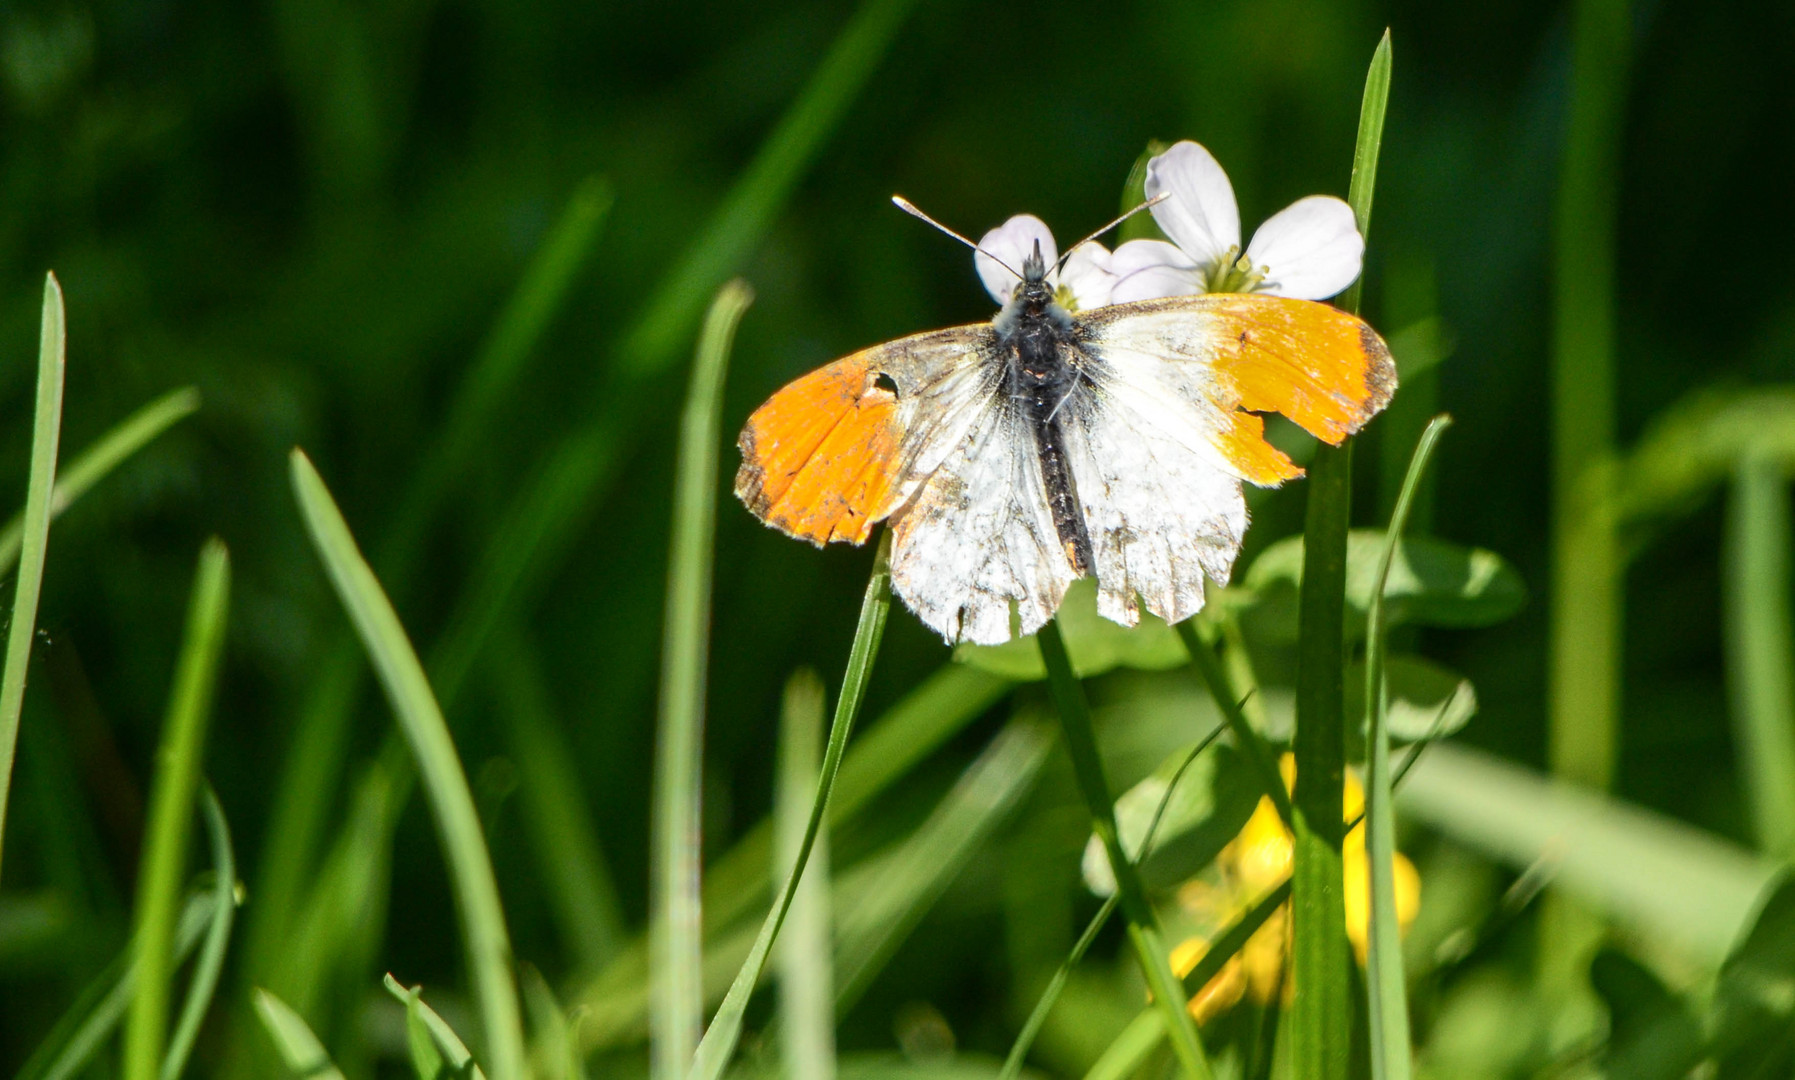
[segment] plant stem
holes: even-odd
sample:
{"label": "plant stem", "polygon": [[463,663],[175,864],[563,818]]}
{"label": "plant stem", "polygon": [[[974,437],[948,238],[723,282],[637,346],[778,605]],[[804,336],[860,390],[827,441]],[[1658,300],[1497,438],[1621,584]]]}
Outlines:
{"label": "plant stem", "polygon": [[1171,1038],[1175,1052],[1185,1073],[1195,1080],[1207,1080],[1211,1073],[1181,984],[1170,970],[1168,953],[1138,870],[1120,843],[1113,801],[1096,741],[1083,688],[1075,676],[1056,621],[1049,621],[1038,633],[1037,638],[1079,786],[1093,818],[1093,827],[1107,852],[1128,927],[1130,941]]}

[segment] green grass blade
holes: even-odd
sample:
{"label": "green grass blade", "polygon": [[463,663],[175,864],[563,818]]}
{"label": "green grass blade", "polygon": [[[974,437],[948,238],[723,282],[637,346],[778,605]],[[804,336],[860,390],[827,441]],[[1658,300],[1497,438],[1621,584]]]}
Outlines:
{"label": "green grass blade", "polygon": [[343,1074],[332,1061],[328,1052],[300,1015],[269,991],[258,988],[253,992],[253,1004],[265,1030],[287,1068],[294,1076],[309,1080],[344,1080]]}
{"label": "green grass blade", "polygon": [[735,328],[752,300],[752,291],[739,279],[720,290],[710,309],[700,340],[681,422],[663,635],[659,710],[653,784],[651,938],[653,1074],[656,1080],[678,1080],[691,1065],[703,1025],[700,812],[706,680],[708,665],[721,395]]}
{"label": "green grass blade", "polygon": [[[778,944],[777,962],[780,988],[781,1048],[786,1076],[808,1080],[832,1080],[835,1074],[834,1001],[828,832],[825,824],[819,831],[792,903],[787,925]],[[825,704],[825,689],[815,673],[805,668],[792,676],[785,689],[779,749],[779,781],[775,806],[776,852],[773,873],[796,864],[818,780]]]}
{"label": "green grass blade", "polygon": [[1149,1008],[1138,1014],[1104,1052],[1085,1075],[1085,1080],[1126,1080],[1134,1076],[1165,1035],[1164,1015],[1161,1011]]}
{"label": "green grass blade", "polygon": [[[20,1070],[14,1080],[66,1080],[81,1073],[117,1027],[130,1004],[135,983],[134,952],[129,942],[123,952],[83,991]],[[175,964],[179,964],[189,955],[207,929],[216,910],[215,895],[190,895],[184,906],[176,928]]]}
{"label": "green grass blade", "polygon": [[672,362],[712,291],[735,270],[767,230],[818,151],[877,66],[916,0],[865,0],[795,100],[699,236],[655,289],[642,313],[622,340],[619,359],[622,371],[633,378],[654,374]]}
{"label": "green grass blade", "polygon": [[[604,180],[583,181],[536,253],[457,390],[439,437],[419,455],[424,464],[398,501],[399,509],[378,552],[381,570],[397,576],[394,589],[401,594],[418,545],[455,478],[464,471],[470,453],[478,449],[538,343],[571,291],[574,278],[590,253],[612,201]],[[363,685],[364,661],[354,637],[344,635],[327,650],[297,715],[295,741],[280,779],[256,877],[256,901],[246,912],[245,971],[255,980],[271,981],[281,976],[282,953],[290,926],[317,866],[318,839],[340,793],[340,779],[353,709]],[[238,1053],[227,1072],[246,1078],[251,1064]]]}
{"label": "green grass blade", "polygon": [[[1343,866],[1341,861],[1343,780],[1346,755],[1344,717],[1344,634],[1347,534],[1350,521],[1352,444],[1350,438],[1339,447],[1320,447],[1311,465],[1305,525],[1303,585],[1300,596],[1297,683],[1297,724],[1292,746],[1296,763],[1293,893],[1293,1001],[1290,1013],[1291,1059],[1296,1080],[1346,1080],[1351,1040],[1351,960],[1344,930]],[[1348,198],[1361,234],[1367,238],[1393,61],[1388,31],[1375,51],[1366,79]],[[1361,289],[1358,282],[1339,299],[1343,309],[1356,312]]]}
{"label": "green grass blade", "polygon": [[793,866],[776,896],[749,952],[697,1049],[687,1080],[716,1080],[723,1075],[739,1041],[745,1011],[788,910],[824,817],[849,736],[858,715],[882,639],[890,606],[890,533],[885,531],[879,541],[836,706],[809,820]]}
{"label": "green grass blade", "polygon": [[543,671],[518,629],[513,628],[501,641],[496,659],[497,701],[520,774],[519,793],[545,887],[565,945],[584,971],[596,971],[621,948],[627,936],[616,888],[575,768],[572,749],[558,724]]}
{"label": "green grass blade", "polygon": [[1369,766],[1366,784],[1366,835],[1371,897],[1367,968],[1372,1073],[1374,1080],[1406,1080],[1411,1074],[1411,1043],[1400,930],[1396,915],[1393,861],[1395,844],[1388,731],[1384,721],[1386,695],[1383,666],[1385,646],[1384,591],[1399,538],[1403,532],[1421,479],[1435,445],[1452,419],[1442,414],[1428,424],[1414,452],[1392,514],[1379,563],[1367,619],[1366,688],[1365,692]]}
{"label": "green grass blade", "polygon": [[[867,729],[844,758],[831,800],[827,819],[832,828],[840,826],[1006,694],[1012,684],[965,665],[949,664],[924,680]],[[705,881],[704,897],[706,929],[711,933],[736,921],[772,892],[765,868],[771,855],[771,831],[763,821],[711,867]]]}
{"label": "green grass blade", "polygon": [[1735,471],[1728,516],[1726,622],[1727,665],[1738,760],[1751,810],[1753,828],[1761,850],[1786,858],[1795,857],[1795,633],[1789,608],[1791,531],[1788,481],[1776,463],[1754,455],[1740,461]]}
{"label": "green grass blade", "polygon": [[159,1080],[176,1080],[183,1073],[189,1055],[212,1002],[222,970],[236,910],[238,885],[234,853],[227,821],[216,795],[209,783],[203,783],[200,795],[212,853],[214,879],[210,896],[212,908],[210,922],[186,995],[162,1064]]}
{"label": "green grass blade", "polygon": [[[60,470],[52,490],[49,513],[53,520],[117,467],[174,424],[198,410],[201,399],[197,388],[185,387],[168,393],[144,406],[118,424]],[[19,556],[23,541],[25,518],[21,515],[0,528],[0,572],[10,569]]]}
{"label": "green grass blade", "polygon": [[1048,727],[1026,716],[1010,722],[969,767],[923,823],[886,858],[841,885],[843,915],[838,936],[836,1014],[839,1019],[852,1009],[907,937],[999,827],[1005,823],[1032,787],[1052,745]]}
{"label": "green grass blade", "polygon": [[46,277],[42,317],[31,462],[22,530],[21,558],[0,680],[0,853],[3,849],[7,804],[31,646],[36,630],[37,609],[45,561],[60,432],[66,355],[66,333],[62,292],[53,274]]}
{"label": "green grass blade", "polygon": [[454,1073],[470,1075],[484,1080],[484,1075],[475,1061],[471,1052],[449,1024],[421,998],[421,987],[406,987],[388,972],[383,979],[383,984],[390,993],[420,1018],[442,1059]]}
{"label": "green grass blade", "polygon": [[[1006,1056],[999,1080],[1016,1080],[1027,1054],[1070,975],[1118,906],[1119,895],[1111,893],[1093,917],[1065,959],[1056,970]],[[1142,861],[1152,853],[1161,823],[1181,780],[1188,769],[1225,729],[1219,726],[1193,748],[1170,779],[1156,807],[1139,849]]]}
{"label": "green grass blade", "polygon": [[1051,977],[1013,1043],[999,1075],[999,1080],[1017,1080],[1028,1053],[1049,1016],[1073,970],[1081,960],[1118,906],[1118,895],[1112,894],[1103,903],[1082,932],[1065,959]]}
{"label": "green grass blade", "polygon": [[136,986],[125,1033],[124,1074],[127,1080],[158,1080],[167,1038],[167,1003],[173,964],[176,911],[207,728],[224,644],[230,585],[230,561],[224,544],[214,537],[203,546],[190,601],[184,638],[157,757],[158,766],[150,798],[145,845],[139,877],[134,936]]}
{"label": "green grass blade", "polygon": [[407,562],[454,479],[464,474],[485,443],[490,423],[522,375],[528,359],[562,307],[592,249],[615,199],[608,181],[595,175],[580,182],[559,217],[544,237],[460,383],[441,426],[443,438],[429,450],[417,476],[404,493],[387,543],[380,550],[379,566],[396,573],[400,561]]}
{"label": "green grass blade", "polygon": [[[1360,235],[1368,241],[1371,216],[1392,68],[1392,49],[1390,32],[1387,28],[1374,51],[1363,93],[1348,198]],[[1363,279],[1363,274],[1335,301],[1339,307],[1356,314],[1359,310]]]}
{"label": "green grass blade", "polygon": [[[1629,0],[1579,0],[1571,5],[1571,67],[1567,127],[1553,215],[1552,264],[1552,507],[1547,760],[1556,776],[1603,791],[1612,782],[1618,746],[1625,568],[1618,532],[1612,470],[1616,450],[1615,295],[1616,221],[1623,119],[1633,22]],[[1587,960],[1604,932],[1592,915],[1550,895],[1538,937],[1538,967],[1554,1025],[1549,1044],[1560,1050],[1580,1042],[1603,1021],[1586,982]]]}
{"label": "green grass blade", "polygon": [[1551,871],[1554,888],[1608,915],[1657,947],[1707,969],[1719,966],[1751,923],[1768,889],[1785,870],[1779,860],[1750,851],[1715,835],[1616,798],[1554,782],[1551,777],[1450,742],[1434,743],[1408,773],[1398,801],[1407,815],[1519,871]]}
{"label": "green grass blade", "polygon": [[422,668],[391,605],[361,553],[321,478],[303,453],[295,449],[291,459],[295,494],[318,554],[371,659],[412,750],[429,799],[449,865],[493,1075],[498,1080],[522,1080],[525,1062],[520,1006],[512,970],[512,953],[498,892],[477,812],[442,714]]}
{"label": "green grass blade", "polygon": [[1182,987],[1169,967],[1169,955],[1137,869],[1121,845],[1114,812],[1114,802],[1097,745],[1084,692],[1074,673],[1056,622],[1049,621],[1037,635],[1049,682],[1079,786],[1093,819],[1093,828],[1106,849],[1136,957],[1171,1036],[1174,1050],[1185,1073],[1194,1080],[1205,1080],[1211,1073]]}

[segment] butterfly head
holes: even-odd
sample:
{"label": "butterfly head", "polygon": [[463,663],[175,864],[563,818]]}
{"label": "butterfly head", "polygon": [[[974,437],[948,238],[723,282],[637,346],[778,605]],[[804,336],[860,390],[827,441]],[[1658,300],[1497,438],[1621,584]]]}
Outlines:
{"label": "butterfly head", "polygon": [[1064,330],[1070,330],[1073,316],[1055,299],[1055,286],[1048,281],[1049,267],[1037,240],[1032,253],[1025,257],[1021,266],[1020,281],[1007,302],[993,320],[1000,334],[1010,334],[1023,321],[1049,321]]}

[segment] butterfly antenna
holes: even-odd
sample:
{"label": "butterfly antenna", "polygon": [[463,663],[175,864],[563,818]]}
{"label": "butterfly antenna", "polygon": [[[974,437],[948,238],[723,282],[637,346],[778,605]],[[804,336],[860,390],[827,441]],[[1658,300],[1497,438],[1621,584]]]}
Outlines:
{"label": "butterfly antenna", "polygon": [[991,259],[1004,269],[1019,279],[1023,279],[1023,275],[987,250],[939,222],[921,210],[908,200],[900,195],[893,195],[892,201],[898,208],[932,226],[943,233]]}
{"label": "butterfly antenna", "polygon": [[1157,205],[1170,197],[1171,192],[1163,192],[1129,210],[1067,249],[1056,264],[1056,269],[1062,268],[1073,252],[1083,245],[1094,241],[1105,233],[1121,224],[1136,214]]}

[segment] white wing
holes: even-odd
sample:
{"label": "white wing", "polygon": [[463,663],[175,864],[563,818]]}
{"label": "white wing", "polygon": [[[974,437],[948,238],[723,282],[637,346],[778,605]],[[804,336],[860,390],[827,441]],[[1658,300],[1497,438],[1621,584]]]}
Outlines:
{"label": "white wing", "polygon": [[1201,365],[1169,363],[1162,358],[1112,344],[1102,349],[1103,364],[1094,387],[1072,411],[1073,422],[1067,425],[1068,454],[1091,540],[1101,615],[1127,626],[1138,624],[1137,594],[1153,614],[1175,624],[1203,607],[1205,577],[1226,584],[1249,520],[1238,474],[1216,445],[1215,435],[1231,423],[1203,386],[1209,370]]}
{"label": "white wing", "polygon": [[995,645],[1012,639],[1011,610],[1017,608],[1020,634],[1034,633],[1054,614],[1075,574],[1061,546],[1046,499],[1037,450],[1028,423],[998,391],[993,370],[979,392],[961,403],[963,409],[977,409],[976,419],[952,445],[937,444],[922,452],[919,464],[932,470],[911,501],[893,516],[892,582],[894,588],[918,617],[948,640]]}

